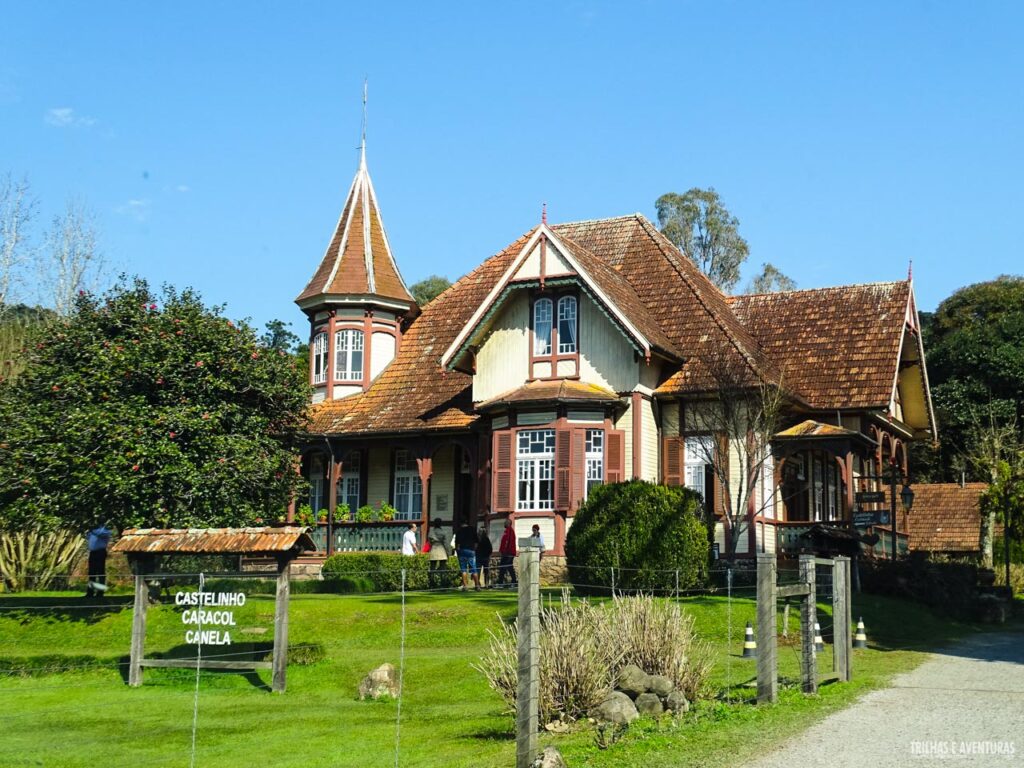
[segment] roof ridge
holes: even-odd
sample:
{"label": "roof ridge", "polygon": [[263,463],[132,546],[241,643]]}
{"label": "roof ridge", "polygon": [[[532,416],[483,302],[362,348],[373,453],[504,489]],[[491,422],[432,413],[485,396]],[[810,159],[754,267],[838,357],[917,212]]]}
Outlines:
{"label": "roof ridge", "polygon": [[804,288],[785,291],[776,291],[753,293],[747,293],[726,295],[727,300],[731,302],[738,299],[744,298],[768,296],[778,296],[801,293],[807,293],[858,288],[866,288],[884,286],[894,286],[905,285],[910,282],[906,280],[898,280],[894,281],[878,281],[862,283],[856,283],[832,286],[824,286],[812,288]]}
{"label": "roof ridge", "polygon": [[639,212],[617,216],[561,222],[549,225],[553,230],[557,227],[585,224],[589,224],[602,223],[632,219],[642,219],[646,218]]}

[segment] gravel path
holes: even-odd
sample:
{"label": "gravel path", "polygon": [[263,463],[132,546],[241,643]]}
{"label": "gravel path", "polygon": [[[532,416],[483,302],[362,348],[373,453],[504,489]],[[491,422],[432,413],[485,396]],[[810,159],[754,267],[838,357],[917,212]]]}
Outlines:
{"label": "gravel path", "polygon": [[891,687],[869,693],[849,708],[835,713],[760,760],[746,764],[751,768],[795,768],[799,766],[828,766],[832,768],[887,768],[901,766],[1024,766],[1024,632],[998,632],[975,637],[933,655],[917,669],[894,678]]}

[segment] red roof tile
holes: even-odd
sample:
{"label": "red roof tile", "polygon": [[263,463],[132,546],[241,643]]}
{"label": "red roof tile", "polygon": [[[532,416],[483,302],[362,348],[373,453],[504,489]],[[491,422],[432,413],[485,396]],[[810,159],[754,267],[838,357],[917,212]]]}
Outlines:
{"label": "red roof tile", "polygon": [[915,494],[913,506],[909,515],[910,549],[915,550],[941,552],[978,552],[980,545],[980,515],[979,498],[988,486],[984,483],[968,483],[963,486],[955,483],[941,484],[922,484],[913,486]]}

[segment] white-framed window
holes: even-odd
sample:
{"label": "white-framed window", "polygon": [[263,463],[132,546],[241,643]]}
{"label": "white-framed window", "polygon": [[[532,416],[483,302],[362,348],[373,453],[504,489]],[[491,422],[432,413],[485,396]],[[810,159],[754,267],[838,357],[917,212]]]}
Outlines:
{"label": "white-framed window", "polygon": [[554,429],[539,429],[537,430],[522,430],[517,433],[517,490],[516,509],[523,511],[554,510],[554,465],[555,433]]}
{"label": "white-framed window", "polygon": [[415,458],[408,450],[399,450],[395,452],[394,465],[394,487],[393,491],[394,505],[397,511],[396,519],[403,520],[419,520],[422,515],[422,497],[423,487]]}
{"label": "white-framed window", "polygon": [[837,516],[838,475],[838,469],[834,461],[830,461],[828,465],[827,474],[827,491],[826,495],[827,501],[827,520],[835,520]]}
{"label": "white-framed window", "polygon": [[534,302],[533,315],[534,336],[533,351],[535,356],[549,355],[551,351],[552,327],[552,300],[548,298],[539,298]]}
{"label": "white-framed window", "polygon": [[698,492],[706,498],[705,485],[706,467],[712,465],[712,458],[714,454],[714,439],[710,436],[692,436],[685,439],[685,453],[684,458],[685,464],[684,483],[685,487]]}
{"label": "white-framed window", "polygon": [[309,469],[309,480],[310,484],[309,505],[314,514],[327,507],[326,484],[326,463],[321,455],[315,454],[310,458]]}
{"label": "white-framed window", "polygon": [[327,376],[328,352],[328,336],[326,332],[321,332],[314,335],[312,346],[312,356],[313,384],[321,384],[326,382]]}
{"label": "white-framed window", "polygon": [[823,466],[820,458],[813,459],[813,521],[822,521],[824,491],[823,472]]}
{"label": "white-framed window", "polygon": [[352,451],[344,457],[341,476],[338,481],[337,504],[347,504],[349,508],[349,518],[354,520],[356,512],[360,505],[361,463],[361,451]]}
{"label": "white-framed window", "polygon": [[558,302],[558,354],[570,354],[577,352],[577,341],[576,337],[577,325],[577,301],[575,296],[562,296]]}
{"label": "white-framed window", "polygon": [[336,381],[358,381],[363,379],[363,365],[364,331],[355,329],[343,329],[336,332],[335,337],[335,364],[334,375]]}
{"label": "white-framed window", "polygon": [[585,439],[585,452],[586,474],[584,489],[584,499],[588,498],[591,488],[604,483],[604,431],[597,429],[587,429]]}

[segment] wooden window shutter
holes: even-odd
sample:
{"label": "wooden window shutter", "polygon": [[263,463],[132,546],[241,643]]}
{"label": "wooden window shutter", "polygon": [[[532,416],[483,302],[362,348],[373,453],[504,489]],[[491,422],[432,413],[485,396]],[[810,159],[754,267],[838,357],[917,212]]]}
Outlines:
{"label": "wooden window shutter", "polygon": [[584,499],[584,488],[586,480],[586,466],[585,447],[586,429],[577,428],[572,431],[571,454],[571,509],[576,510]]}
{"label": "wooden window shutter", "polygon": [[571,482],[571,461],[572,457],[571,444],[572,430],[561,428],[556,430],[555,455],[555,508],[561,510],[569,509],[571,498],[570,488]]}
{"label": "wooden window shutter", "polygon": [[606,463],[606,483],[612,483],[624,482],[625,474],[624,432],[617,430],[613,430],[606,433],[607,442],[605,459]]}
{"label": "wooden window shutter", "polygon": [[730,451],[728,437],[723,434],[717,437],[716,446],[713,492],[713,508],[717,514],[724,515],[726,510],[725,497],[725,488],[721,479],[721,474],[729,472]]}
{"label": "wooden window shutter", "polygon": [[671,436],[662,439],[662,461],[663,469],[662,473],[664,485],[672,486],[680,486],[684,485],[685,455],[685,439],[677,436]]}
{"label": "wooden window shutter", "polygon": [[509,512],[513,510],[514,501],[513,444],[513,433],[509,431],[494,432],[493,441],[494,447],[492,461],[494,489],[492,495],[495,512]]}

